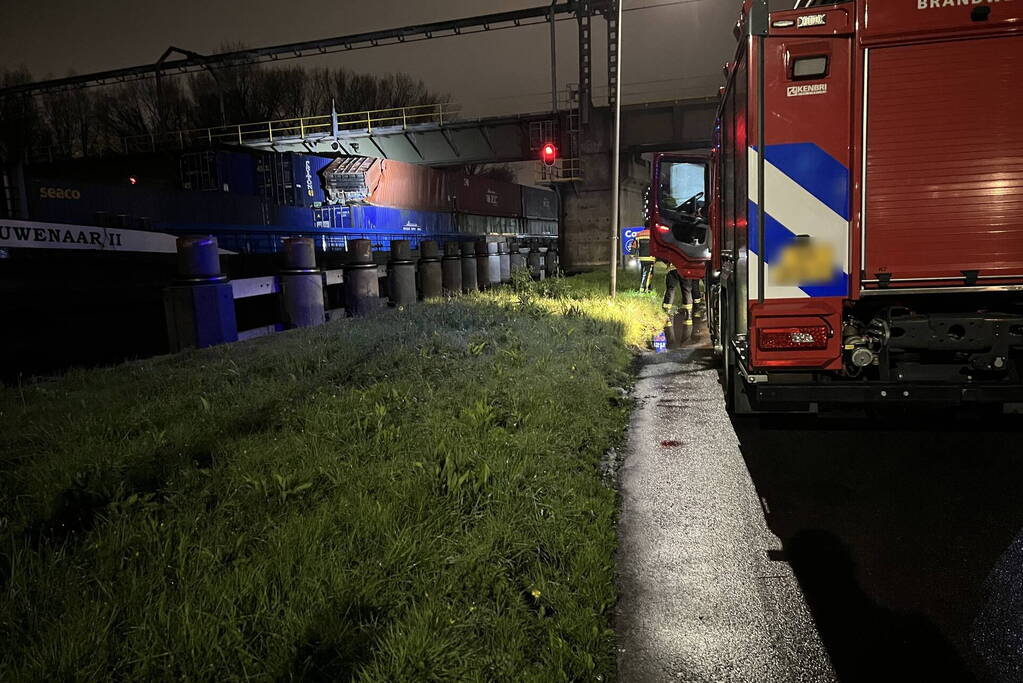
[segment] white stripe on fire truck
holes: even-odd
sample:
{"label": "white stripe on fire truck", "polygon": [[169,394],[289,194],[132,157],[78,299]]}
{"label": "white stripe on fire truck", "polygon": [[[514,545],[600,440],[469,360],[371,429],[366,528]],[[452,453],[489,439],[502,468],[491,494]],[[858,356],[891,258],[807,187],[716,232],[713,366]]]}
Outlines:
{"label": "white stripe on fire truck", "polygon": [[[812,239],[831,244],[841,261],[843,272],[848,275],[848,222],[824,203],[769,162],[765,162],[765,195],[767,199],[767,216],[784,229],[791,241],[798,235],[807,235]],[[806,298],[812,295],[800,287],[771,285],[770,263],[765,263],[765,299]],[[759,157],[757,150],[751,147],[748,151],[748,190],[750,211],[755,211],[757,204]],[[750,231],[748,287],[750,299],[757,297],[759,292],[757,270],[760,260],[755,235]],[[776,239],[767,244],[768,254],[775,253],[785,244],[777,244]],[[748,217],[750,227],[757,226],[757,216],[753,215]]]}

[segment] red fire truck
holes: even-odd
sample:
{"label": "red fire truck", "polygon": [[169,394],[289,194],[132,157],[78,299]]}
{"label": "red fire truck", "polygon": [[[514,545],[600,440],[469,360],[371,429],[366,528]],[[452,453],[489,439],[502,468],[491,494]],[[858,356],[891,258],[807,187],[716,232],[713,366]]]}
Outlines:
{"label": "red fire truck", "polygon": [[727,68],[710,179],[712,257],[709,276],[712,336],[723,357],[723,377],[730,409],[739,412],[814,411],[826,405],[882,403],[997,404],[1013,409],[1023,402],[1023,55],[1023,0],[800,0],[793,10],[769,12],[767,0],[745,0],[736,30],[740,47]]}

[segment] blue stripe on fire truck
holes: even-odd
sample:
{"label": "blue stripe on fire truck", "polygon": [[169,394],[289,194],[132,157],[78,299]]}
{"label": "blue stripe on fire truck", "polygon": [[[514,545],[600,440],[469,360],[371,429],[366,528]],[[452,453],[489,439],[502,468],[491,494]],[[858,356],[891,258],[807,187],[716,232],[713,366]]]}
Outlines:
{"label": "blue stripe on fire truck", "polygon": [[847,221],[850,219],[850,186],[848,169],[814,143],[793,143],[795,144],[769,145],[766,149],[766,161],[783,173]]}
{"label": "blue stripe on fire truck", "polygon": [[[763,260],[766,273],[764,297],[769,299],[811,297],[846,296],[849,291],[849,218],[850,212],[849,171],[813,143],[801,143],[788,145],[768,146],[765,162],[765,197],[767,205],[763,255],[759,254],[759,231],[757,205],[758,151],[749,147],[749,289],[751,297],[759,296],[756,266]],[[795,287],[772,284],[770,264],[777,261],[783,249],[796,240],[798,236],[804,236],[819,244],[829,245],[837,260],[834,276],[831,281],[820,285]]]}

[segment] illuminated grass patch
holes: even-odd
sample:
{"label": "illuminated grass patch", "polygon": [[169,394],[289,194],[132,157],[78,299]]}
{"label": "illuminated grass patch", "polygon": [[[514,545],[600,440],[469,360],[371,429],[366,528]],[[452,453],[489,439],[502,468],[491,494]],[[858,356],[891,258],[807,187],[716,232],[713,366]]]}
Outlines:
{"label": "illuminated grass patch", "polygon": [[606,277],[593,275],[512,288],[199,352],[68,374],[57,380],[0,392],[0,680],[104,679],[573,680],[614,675],[612,635],[615,494],[601,483],[599,458],[622,437],[630,408],[618,389],[629,384],[630,345],[641,345],[660,322],[656,297],[628,294],[611,303],[604,295]]}

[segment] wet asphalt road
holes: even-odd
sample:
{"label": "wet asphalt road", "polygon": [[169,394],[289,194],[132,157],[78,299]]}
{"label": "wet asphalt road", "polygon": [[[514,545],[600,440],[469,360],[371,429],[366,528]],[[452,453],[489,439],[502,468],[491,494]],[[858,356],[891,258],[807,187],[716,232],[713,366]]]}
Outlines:
{"label": "wet asphalt road", "polygon": [[944,412],[919,416],[742,418],[730,419],[725,412],[711,357],[698,327],[690,340],[688,330],[670,329],[664,344],[677,349],[644,357],[627,455],[620,471],[622,502],[618,567],[621,598],[617,616],[620,676],[623,681],[797,681],[830,680],[1023,681],[1023,450],[1019,447],[1023,426],[1018,419],[968,417]]}

